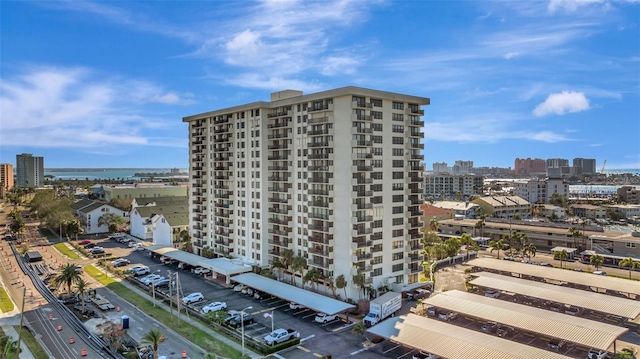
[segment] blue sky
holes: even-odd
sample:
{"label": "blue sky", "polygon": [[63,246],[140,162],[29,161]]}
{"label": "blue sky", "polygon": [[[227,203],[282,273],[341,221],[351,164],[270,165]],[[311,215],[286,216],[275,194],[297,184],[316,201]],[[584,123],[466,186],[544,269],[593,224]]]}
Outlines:
{"label": "blue sky", "polygon": [[432,98],[425,110],[425,160],[428,170],[435,161],[473,160],[477,166],[513,167],[515,157],[550,158],[596,158],[598,168],[606,158],[608,168],[640,168],[640,1],[567,0],[535,1],[323,1],[137,1],[80,2],[72,1],[1,1],[0,123],[0,162],[15,163],[15,154],[25,152],[45,157],[45,167],[188,167],[187,125],[180,120],[185,116],[254,101],[268,101],[270,92],[293,88],[307,93],[352,85]]}

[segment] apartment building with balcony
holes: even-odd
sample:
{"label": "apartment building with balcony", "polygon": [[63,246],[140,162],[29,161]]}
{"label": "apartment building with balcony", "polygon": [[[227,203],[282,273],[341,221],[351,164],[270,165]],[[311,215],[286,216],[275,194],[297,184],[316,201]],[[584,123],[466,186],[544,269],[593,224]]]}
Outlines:
{"label": "apartment building with balcony", "polygon": [[556,194],[567,197],[569,196],[569,184],[561,178],[546,178],[542,179],[534,178],[529,180],[516,182],[514,184],[514,194],[526,200],[531,203],[537,203],[541,204],[548,203],[554,194]]}
{"label": "apartment building with balcony", "polygon": [[182,118],[189,125],[190,203],[190,220],[193,249],[196,254],[212,251],[216,256],[239,258],[264,267],[283,259],[283,250],[290,249],[296,256],[305,258],[309,269],[316,268],[325,278],[343,275],[348,282],[348,297],[358,297],[358,288],[353,285],[353,275],[364,274],[365,282],[375,288],[393,283],[410,284],[417,282],[420,270],[421,206],[423,191],[423,110],[419,107],[430,104],[428,98],[355,87],[346,87],[305,95],[299,91],[289,90],[273,93],[269,102],[255,102]]}
{"label": "apartment building with balcony", "polygon": [[36,188],[42,186],[44,182],[44,158],[39,156],[34,156],[31,154],[24,153],[22,154],[16,155],[16,181],[15,185],[18,187],[25,188],[29,187]]}
{"label": "apartment building with balcony", "polygon": [[424,180],[424,199],[438,199],[442,201],[446,199],[456,199],[458,200],[465,199],[473,195],[482,195],[485,176],[473,174],[455,174],[436,172],[425,173]]}
{"label": "apartment building with balcony", "polygon": [[1,163],[0,166],[0,198],[5,198],[8,191],[14,187],[14,177],[13,164]]}

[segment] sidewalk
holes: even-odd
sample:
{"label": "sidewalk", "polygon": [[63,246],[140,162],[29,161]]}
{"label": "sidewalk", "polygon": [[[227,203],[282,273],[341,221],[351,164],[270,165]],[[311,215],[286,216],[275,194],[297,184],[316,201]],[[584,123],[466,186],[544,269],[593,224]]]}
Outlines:
{"label": "sidewalk", "polygon": [[[197,321],[190,321],[189,324],[205,332],[213,337],[229,346],[234,348],[240,352],[242,352],[242,345],[216,332],[211,328]],[[111,277],[118,281],[137,294],[146,298],[150,295],[137,287],[131,284],[127,281],[113,276],[107,271],[100,267],[97,268],[106,273]],[[245,355],[253,359],[264,358],[261,354],[253,352],[249,348],[245,346]],[[159,322],[154,318],[148,317],[150,321],[154,322],[166,329],[171,335],[180,336],[170,328]],[[163,303],[157,306],[168,312],[171,310]],[[139,342],[140,338],[133,338]],[[207,352],[203,348],[202,352]],[[120,317],[119,312],[117,317]]]}
{"label": "sidewalk", "polygon": [[[22,350],[19,356],[20,359],[34,359],[33,355],[28,348],[23,340],[21,339],[20,347]],[[2,326],[2,330],[7,336],[11,337],[13,341],[17,341],[19,336],[17,331],[10,325]],[[24,339],[24,332],[23,334],[23,339]],[[23,328],[23,333],[25,330]]]}

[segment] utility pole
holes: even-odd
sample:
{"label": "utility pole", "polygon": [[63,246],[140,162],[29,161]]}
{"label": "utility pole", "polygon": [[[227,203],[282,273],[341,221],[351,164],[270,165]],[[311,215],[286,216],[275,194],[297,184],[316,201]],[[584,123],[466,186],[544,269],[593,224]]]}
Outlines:
{"label": "utility pole", "polygon": [[180,304],[178,296],[180,286],[179,281],[179,277],[177,271],[176,273],[176,302],[178,317],[178,324],[180,324],[180,319],[181,321],[180,314]]}
{"label": "utility pole", "polygon": [[20,352],[20,347],[22,331],[24,315],[24,310],[26,295],[26,287],[24,287],[23,290],[23,295],[21,309],[20,322],[20,326],[18,332],[17,351]]}
{"label": "utility pole", "polygon": [[170,313],[173,320],[172,299],[173,301],[172,294],[172,275],[170,270],[168,270],[169,284],[169,297]]}

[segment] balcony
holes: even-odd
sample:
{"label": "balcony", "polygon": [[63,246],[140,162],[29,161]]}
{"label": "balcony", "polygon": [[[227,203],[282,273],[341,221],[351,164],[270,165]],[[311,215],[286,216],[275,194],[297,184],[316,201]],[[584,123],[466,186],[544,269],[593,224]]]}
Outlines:
{"label": "balcony", "polygon": [[230,216],[230,214],[225,212],[215,212],[215,216],[218,217],[229,218]]}
{"label": "balcony", "polygon": [[269,244],[288,248],[289,244],[288,241],[282,241],[274,239],[269,239],[268,242]]}
{"label": "balcony", "polygon": [[320,260],[314,260],[309,262],[309,266],[310,265],[328,270],[333,270],[333,259],[327,259],[322,261]]}
{"label": "balcony", "polygon": [[368,147],[372,146],[372,141],[354,140],[352,140],[352,147]]}
{"label": "balcony", "polygon": [[289,116],[290,111],[278,111],[274,112],[267,114],[267,118],[273,118],[285,116]]}
{"label": "balcony", "polygon": [[410,137],[413,137],[424,138],[424,132],[420,131],[410,131],[409,134]]}
{"label": "balcony", "polygon": [[285,182],[291,180],[289,179],[291,178],[287,177],[271,176],[267,178],[269,181],[278,182]]}
{"label": "balcony", "polygon": [[333,109],[333,104],[323,104],[321,105],[316,105],[308,107],[307,112],[311,113],[312,112],[323,111],[327,110],[332,111]]}
{"label": "balcony", "polygon": [[279,207],[271,207],[273,208],[269,208],[269,213],[276,213],[280,214],[289,215],[292,209],[284,207],[277,208]]}
{"label": "balcony", "polygon": [[281,133],[269,135],[268,136],[267,138],[270,139],[280,139],[287,138],[289,137],[289,133],[287,132],[283,133]]}
{"label": "balcony", "polygon": [[352,178],[352,183],[353,185],[362,184],[369,184],[373,183],[373,179],[371,178],[363,178],[360,177],[356,178]]}
{"label": "balcony", "polygon": [[369,109],[373,107],[371,103],[367,102],[359,101],[352,101],[352,108],[369,108]]}
{"label": "balcony", "polygon": [[409,142],[408,144],[408,148],[411,149],[415,149],[424,150],[424,144],[420,143],[413,143]]}
{"label": "balcony", "polygon": [[351,208],[353,211],[358,210],[370,209],[373,208],[373,204],[371,203],[359,202],[355,204],[352,204]]}
{"label": "balcony", "polygon": [[322,128],[324,129],[319,129],[311,131],[312,130],[308,130],[307,133],[308,136],[328,135],[329,135],[333,133],[333,132],[326,128]]}
{"label": "balcony", "polygon": [[284,219],[276,218],[270,218],[268,219],[268,223],[283,225],[287,225],[288,226],[292,219],[292,217],[288,217]]}
{"label": "balcony", "polygon": [[351,129],[351,133],[354,134],[371,134],[373,133],[373,129],[372,128],[362,127],[352,127]]}
{"label": "balcony", "polygon": [[281,155],[272,155],[267,157],[269,161],[270,160],[285,160],[289,159],[289,155],[287,154],[283,154]]}
{"label": "balcony", "polygon": [[268,190],[270,192],[286,193],[289,191],[290,187],[269,187]]}
{"label": "balcony", "polygon": [[323,147],[327,147],[332,146],[332,142],[328,141],[324,141],[326,142],[311,142],[307,143],[307,147],[312,148]]}
{"label": "balcony", "polygon": [[359,236],[369,234],[373,233],[372,232],[372,228],[353,228],[352,231],[352,236]]}
{"label": "balcony", "polygon": [[318,231],[328,233],[333,231],[333,227],[328,225],[315,224],[314,226],[313,224],[309,226],[310,231],[311,230]]}
{"label": "balcony", "polygon": [[374,156],[370,153],[366,153],[354,152],[351,155],[351,159],[354,160],[368,159],[372,159],[373,157]]}
{"label": "balcony", "polygon": [[357,197],[369,197],[373,196],[373,192],[371,191],[354,191],[356,192],[352,192],[352,196]]}
{"label": "balcony", "polygon": [[268,124],[267,127],[269,129],[273,129],[286,127],[290,124],[287,122],[282,122],[278,123]]}
{"label": "balcony", "polygon": [[217,255],[228,256],[230,253],[230,251],[226,249],[219,247],[218,248],[214,248],[214,253],[219,254]]}
{"label": "balcony", "polygon": [[328,214],[316,213],[311,212],[311,213],[308,214],[308,218],[312,219],[325,220],[330,220],[330,216]]}
{"label": "balcony", "polygon": [[308,171],[319,172],[327,172],[331,169],[330,168],[329,166],[310,166],[306,168]]}
{"label": "balcony", "polygon": [[409,157],[413,160],[424,160],[424,155],[420,154],[413,154]]}
{"label": "balcony", "polygon": [[287,198],[277,197],[270,197],[272,198],[268,198],[269,203],[270,202],[281,203],[288,203],[289,200]]}
{"label": "balcony", "polygon": [[358,253],[354,255],[352,255],[352,262],[355,262],[364,260],[372,258],[372,254],[370,253]]}
{"label": "balcony", "polygon": [[310,177],[309,179],[308,177],[308,182],[311,183],[323,184],[327,184],[330,182],[330,178],[322,177]]}
{"label": "balcony", "polygon": [[319,255],[321,256],[328,257],[330,256],[332,252],[327,251],[329,250],[324,250],[321,248],[308,248],[308,252],[315,255]]}
{"label": "balcony", "polygon": [[333,235],[327,235],[329,236],[321,235],[313,235],[308,237],[308,241],[310,242],[322,244],[327,245],[332,245]]}
{"label": "balcony", "polygon": [[288,171],[289,169],[289,167],[287,166],[268,166],[268,170],[271,171]]}
{"label": "balcony", "polygon": [[407,123],[407,125],[411,126],[424,127],[425,122],[422,120],[409,120],[408,118]]}
{"label": "balcony", "polygon": [[290,236],[290,232],[276,229],[269,229],[268,232],[270,234],[275,235],[288,237]]}
{"label": "balcony", "polygon": [[359,273],[357,272],[364,273],[365,273],[373,271],[373,266],[371,265],[366,265],[358,266],[359,265],[352,267],[352,272],[351,270],[352,275],[356,275]]}
{"label": "balcony", "polygon": [[328,208],[329,206],[329,202],[327,201],[310,201],[308,202],[309,206],[318,207]]}
{"label": "balcony", "polygon": [[367,248],[372,247],[373,243],[372,241],[352,241],[351,244],[351,249],[355,251],[356,250],[360,248]]}
{"label": "balcony", "polygon": [[373,216],[355,216],[357,217],[352,217],[352,223],[369,222],[370,222],[373,220]]}
{"label": "balcony", "polygon": [[362,165],[360,166],[352,166],[352,170],[355,172],[369,172],[373,170],[373,167],[371,166],[366,166]]}
{"label": "balcony", "polygon": [[307,192],[308,194],[313,195],[319,195],[328,196],[330,195],[330,191],[329,190],[319,189],[309,189]]}
{"label": "balcony", "polygon": [[324,117],[314,118],[309,118],[307,122],[310,125],[324,123],[329,122],[329,117],[325,116]]}
{"label": "balcony", "polygon": [[334,157],[328,153],[311,153],[313,154],[308,154],[307,157],[309,159],[331,159]]}
{"label": "balcony", "polygon": [[282,145],[278,144],[279,145],[269,145],[268,148],[270,150],[289,149],[289,146],[285,144],[286,145]]}

